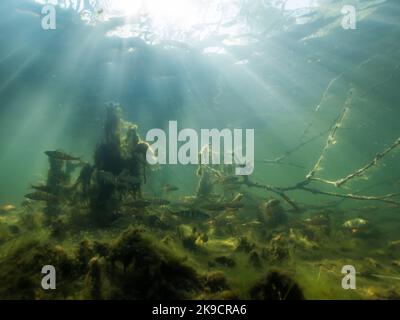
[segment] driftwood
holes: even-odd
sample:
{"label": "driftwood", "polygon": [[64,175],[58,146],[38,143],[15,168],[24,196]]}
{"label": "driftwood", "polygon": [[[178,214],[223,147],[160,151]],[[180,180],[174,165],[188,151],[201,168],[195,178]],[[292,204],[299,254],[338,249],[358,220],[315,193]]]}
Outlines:
{"label": "driftwood", "polygon": [[[336,136],[342,125],[351,107],[353,96],[353,89],[351,89],[340,113],[335,122],[330,129],[313,137],[309,140],[300,142],[296,147],[292,148],[275,159],[265,159],[263,163],[291,165],[293,164],[283,161],[293,153],[299,150],[307,144],[322,136],[324,133],[329,132],[327,139],[321,153],[313,166],[304,179],[293,186],[285,187],[278,187],[251,181],[249,177],[245,177],[242,183],[246,186],[265,190],[276,194],[286,201],[294,210],[299,210],[299,206],[287,194],[288,192],[299,191],[339,198],[346,201],[346,199],[364,201],[377,201],[398,206],[400,206],[400,202],[394,199],[400,196],[400,193],[392,193],[379,196],[367,195],[363,195],[358,192],[351,192],[345,193],[325,191],[309,185],[316,182],[332,186],[339,189],[350,181],[366,174],[369,170],[375,166],[400,145],[400,137],[395,140],[392,144],[381,152],[376,154],[374,158],[362,167],[350,173],[344,177],[334,180],[329,180],[317,177],[317,173],[321,170],[321,165],[327,152],[332,146],[336,144]],[[342,76],[340,75],[332,80],[329,84],[322,97],[321,101],[325,99],[327,92],[334,82]]]}

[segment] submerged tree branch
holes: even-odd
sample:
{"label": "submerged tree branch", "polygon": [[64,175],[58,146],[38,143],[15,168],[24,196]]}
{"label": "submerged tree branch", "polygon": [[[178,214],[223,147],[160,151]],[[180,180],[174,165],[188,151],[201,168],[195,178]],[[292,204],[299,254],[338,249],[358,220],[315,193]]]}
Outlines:
{"label": "submerged tree branch", "polygon": [[380,160],[381,160],[388,154],[393,150],[400,145],[400,136],[393,144],[382,152],[375,155],[374,159],[367,164],[366,165],[343,178],[334,181],[330,180],[327,180],[319,178],[312,178],[312,180],[322,182],[328,184],[333,185],[336,187],[340,187],[342,186],[349,181],[357,177],[364,175],[368,169],[377,165]]}
{"label": "submerged tree branch", "polygon": [[[344,200],[348,199],[366,201],[377,201],[400,206],[400,202],[392,199],[399,196],[400,193],[393,193],[377,196],[362,195],[358,193],[340,193],[325,191],[316,188],[308,187],[313,182],[320,182],[337,187],[341,187],[349,181],[364,174],[372,167],[377,165],[382,159],[400,145],[400,137],[390,146],[383,151],[375,155],[374,159],[361,168],[340,179],[333,181],[315,177],[316,173],[320,168],[325,155],[329,148],[336,143],[336,135],[344,120],[346,115],[349,111],[353,96],[353,92],[351,89],[345,103],[334,125],[328,130],[329,134],[324,147],[318,159],[313,167],[303,180],[293,186],[285,187],[278,187],[250,181],[246,176],[243,183],[248,186],[266,190],[277,194],[293,207],[297,212],[299,209],[298,205],[286,195],[287,192],[296,191],[302,191],[310,193],[340,198]],[[283,164],[282,161],[292,153],[296,151],[312,140],[323,134],[320,134],[288,151],[278,158],[265,161],[268,163],[279,163]]]}
{"label": "submerged tree branch", "polygon": [[308,192],[313,194],[317,194],[335,197],[346,199],[361,200],[368,201],[378,201],[396,205],[400,205],[400,202],[390,199],[400,196],[400,193],[393,193],[380,196],[371,196],[348,193],[346,194],[324,191],[315,188],[311,188],[300,184],[295,187],[289,189],[276,187],[268,185],[264,185],[257,182],[250,182],[247,178],[245,184],[249,187],[253,187],[263,189],[277,194],[290,204],[298,212],[299,208],[295,202],[288,197],[284,191],[286,190],[291,191],[303,191]]}
{"label": "submerged tree branch", "polygon": [[316,162],[314,166],[308,174],[307,173],[306,179],[312,179],[316,173],[320,168],[322,162],[326,153],[332,145],[336,144],[336,135],[340,127],[341,127],[345,117],[349,110],[352,100],[352,90],[350,90],[348,96],[340,114],[332,128],[331,127],[330,133],[326,141],[326,143],[322,151],[320,156]]}
{"label": "submerged tree branch", "polygon": [[285,162],[283,161],[287,158],[292,154],[299,150],[308,144],[316,140],[324,135],[330,131],[330,129],[329,129],[314,136],[306,141],[304,141],[300,143],[296,146],[290,149],[284,153],[280,156],[274,159],[265,159],[261,161],[262,163],[273,164],[279,164],[293,166],[301,168],[305,168],[304,167],[296,164]]}
{"label": "submerged tree branch", "polygon": [[389,203],[393,204],[400,205],[400,202],[395,201],[390,199],[395,197],[400,196],[400,193],[394,193],[381,196],[368,196],[349,193],[347,194],[343,194],[332,192],[323,191],[313,188],[304,187],[300,189],[302,190],[313,193],[314,194],[318,194],[336,197],[351,199],[357,200],[378,201]]}
{"label": "submerged tree branch", "polygon": [[[316,107],[315,108],[315,112],[319,112],[320,108],[323,103],[327,98],[330,90],[334,83],[340,79],[344,76],[344,73],[341,73],[332,79],[330,81],[324,91]],[[306,127],[301,137],[301,141],[303,141],[304,137],[305,137],[312,127],[314,123],[314,121],[311,121]]]}
{"label": "submerged tree branch", "polygon": [[247,177],[249,176],[244,176],[244,180],[243,182],[246,186],[251,187],[262,189],[272,192],[278,195],[282,198],[297,211],[299,211],[299,208],[294,201],[289,198],[280,188],[268,185],[261,184],[257,182],[253,182]]}

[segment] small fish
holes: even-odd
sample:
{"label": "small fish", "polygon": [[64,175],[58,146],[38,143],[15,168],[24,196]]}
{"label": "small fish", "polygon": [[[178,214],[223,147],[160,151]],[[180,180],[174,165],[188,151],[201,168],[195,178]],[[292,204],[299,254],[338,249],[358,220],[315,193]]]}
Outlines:
{"label": "small fish", "polygon": [[243,199],[244,195],[242,193],[238,193],[233,199],[232,201],[233,203],[238,202],[239,202]]}
{"label": "small fish", "polygon": [[194,220],[205,220],[210,218],[210,215],[206,213],[203,211],[195,209],[191,209],[193,210],[183,210],[175,212],[173,213],[176,215],[182,218]]}
{"label": "small fish", "polygon": [[63,152],[58,150],[54,150],[56,151],[45,151],[45,153],[48,157],[59,160],[66,161],[80,161],[81,159],[77,157],[74,157]]}
{"label": "small fish", "polygon": [[0,213],[7,213],[12,211],[16,209],[17,208],[13,205],[9,204],[1,206],[0,207]]}
{"label": "small fish", "polygon": [[344,228],[351,229],[357,229],[362,227],[366,227],[369,223],[367,220],[359,218],[354,219],[350,220],[349,220],[344,223],[343,226]]}
{"label": "small fish", "polygon": [[145,208],[152,205],[161,206],[168,205],[169,203],[169,201],[162,199],[140,199],[129,203],[129,207],[130,206],[137,208]]}
{"label": "small fish", "polygon": [[208,204],[202,205],[201,208],[210,211],[222,211],[226,209],[226,208],[225,204],[217,203],[210,203]]}
{"label": "small fish", "polygon": [[310,218],[308,218],[304,220],[307,224],[315,226],[325,226],[329,224],[329,219],[325,216],[321,214],[322,215],[317,215]]}
{"label": "small fish", "polygon": [[211,203],[201,206],[201,208],[206,210],[213,211],[223,211],[227,209],[239,209],[243,207],[243,204],[242,204],[238,202],[229,202],[227,203]]}
{"label": "small fish", "polygon": [[225,206],[227,209],[239,209],[244,207],[244,205],[243,204],[238,202],[237,200],[236,202],[234,202],[226,203]]}
{"label": "small fish", "polygon": [[185,205],[191,205],[195,203],[197,199],[195,196],[186,196],[182,197],[182,204]]}
{"label": "small fish", "polygon": [[153,204],[152,203],[150,200],[140,199],[141,200],[136,200],[132,202],[129,203],[129,207],[130,206],[137,208],[145,208]]}
{"label": "small fish", "polygon": [[171,203],[167,200],[163,199],[152,199],[151,201],[153,205],[165,206],[170,204]]}
{"label": "small fish", "polygon": [[168,184],[163,187],[163,191],[166,193],[169,193],[174,192],[179,190],[179,188],[175,186]]}
{"label": "small fish", "polygon": [[31,185],[31,189],[32,189],[43,192],[48,193],[52,193],[52,188],[48,186],[44,185],[34,186],[36,185]]}
{"label": "small fish", "polygon": [[248,227],[246,226],[252,227],[256,227],[264,225],[259,221],[255,220],[256,221],[251,221],[247,223],[242,224],[242,226]]}
{"label": "small fish", "polygon": [[44,192],[40,191],[36,191],[36,192],[28,194],[27,194],[24,196],[25,198],[37,201],[52,201],[57,200],[57,197],[49,193]]}

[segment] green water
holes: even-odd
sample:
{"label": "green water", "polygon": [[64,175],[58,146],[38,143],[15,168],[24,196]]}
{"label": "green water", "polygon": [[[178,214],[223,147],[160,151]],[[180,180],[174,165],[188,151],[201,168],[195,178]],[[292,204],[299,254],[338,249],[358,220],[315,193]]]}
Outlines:
{"label": "green water", "polygon": [[[3,0],[0,9],[0,272],[2,299],[146,299],[172,297],[179,299],[261,298],[251,291],[258,283],[270,289],[262,280],[274,268],[298,284],[305,299],[395,299],[400,297],[400,248],[399,239],[400,171],[398,167],[400,47],[399,4],[395,1],[288,1],[284,8],[271,1],[189,1],[169,9],[153,0],[140,7],[134,2],[95,1],[95,6],[64,8],[61,0],[56,7],[56,30],[44,30],[41,26],[45,1]],[[231,186],[223,179],[231,177],[221,165],[203,168],[203,175],[196,175],[197,165],[163,165],[152,167],[138,161],[134,149],[128,146],[126,130],[135,123],[141,139],[153,128],[167,130],[169,121],[177,121],[179,129],[255,129],[254,172],[247,180],[239,176]],[[82,160],[69,177],[50,186],[49,160],[44,151],[61,150]],[[41,269],[45,264],[56,265],[62,275],[57,291],[46,291],[40,287]],[[56,200],[26,200],[25,195],[33,192],[30,185],[46,185],[56,189]],[[342,289],[342,267],[349,264],[357,269],[357,290]],[[355,6],[356,29],[343,29],[341,8],[346,5]],[[120,109],[119,129],[107,131],[107,106],[111,103]],[[140,182],[140,195],[135,186],[119,190],[118,179],[125,169]],[[95,169],[86,192],[81,185],[74,187],[84,163]],[[202,196],[197,187],[206,170],[211,176],[213,186]],[[110,173],[115,184],[105,191],[99,180],[104,172]],[[161,288],[144,284],[130,285],[142,277],[167,284]],[[116,141],[118,152],[108,150],[99,157],[95,157],[102,143],[108,147]],[[139,246],[125,257],[122,253],[131,240]],[[279,209],[266,209],[265,202],[279,199]],[[244,238],[251,243],[251,249],[242,251],[239,244]],[[141,250],[148,252],[151,257],[137,265]],[[187,280],[186,288],[171,290],[175,282]],[[149,264],[164,261],[168,266],[152,269]],[[234,266],[218,262],[221,256],[234,262]],[[181,271],[183,279],[171,277],[175,269]],[[64,170],[71,161],[57,159]],[[16,255],[23,257],[18,267],[13,260]],[[124,164],[119,165],[108,158],[114,156]],[[111,131],[116,140],[104,138]],[[120,27],[127,25],[128,32],[122,34]],[[346,178],[342,186],[333,184]],[[356,225],[358,219],[366,223],[362,226]],[[145,167],[146,180],[140,175]],[[136,201],[154,201],[145,205]]]}

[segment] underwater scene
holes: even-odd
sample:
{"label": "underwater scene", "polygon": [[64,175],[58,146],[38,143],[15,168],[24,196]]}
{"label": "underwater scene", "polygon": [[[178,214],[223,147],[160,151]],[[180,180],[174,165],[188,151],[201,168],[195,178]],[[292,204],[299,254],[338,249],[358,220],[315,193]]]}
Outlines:
{"label": "underwater scene", "polygon": [[393,0],[1,0],[0,7],[0,300],[351,300],[400,299],[400,18],[400,1]]}

